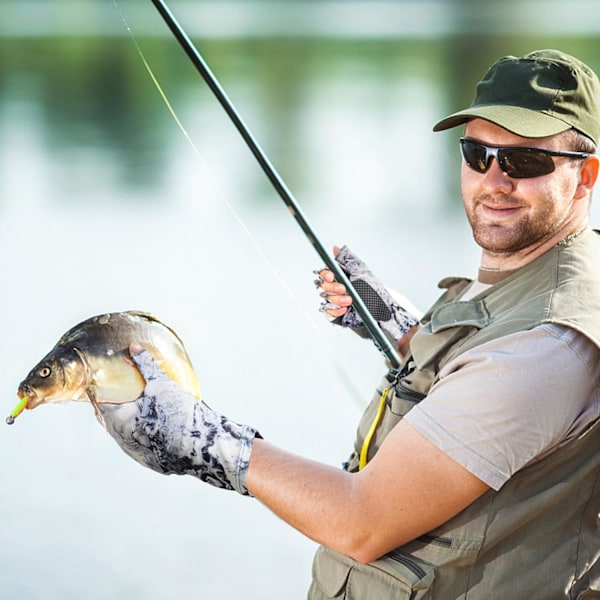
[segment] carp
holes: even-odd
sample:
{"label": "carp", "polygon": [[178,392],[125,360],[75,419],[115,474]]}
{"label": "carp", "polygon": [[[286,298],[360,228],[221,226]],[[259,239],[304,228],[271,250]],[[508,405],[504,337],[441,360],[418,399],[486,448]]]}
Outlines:
{"label": "carp", "polygon": [[90,401],[98,415],[98,403],[120,404],[134,401],[144,391],[145,381],[129,357],[129,345],[134,342],[139,343],[152,355],[166,374],[200,399],[200,390],[198,380],[189,357],[181,340],[174,331],[151,314],[139,311],[125,311],[94,316],[78,324],[65,333],[50,352],[32,369],[18,387],[19,403],[6,420],[10,425],[24,409],[32,409],[44,403],[63,403],[69,401]]}

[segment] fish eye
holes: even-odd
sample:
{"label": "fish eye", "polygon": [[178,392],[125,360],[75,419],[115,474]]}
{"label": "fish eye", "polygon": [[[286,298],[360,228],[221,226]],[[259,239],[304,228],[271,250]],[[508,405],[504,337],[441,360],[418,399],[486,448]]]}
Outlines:
{"label": "fish eye", "polygon": [[52,371],[51,371],[50,367],[46,366],[43,367],[42,366],[38,372],[38,375],[43,378],[46,378],[50,376]]}

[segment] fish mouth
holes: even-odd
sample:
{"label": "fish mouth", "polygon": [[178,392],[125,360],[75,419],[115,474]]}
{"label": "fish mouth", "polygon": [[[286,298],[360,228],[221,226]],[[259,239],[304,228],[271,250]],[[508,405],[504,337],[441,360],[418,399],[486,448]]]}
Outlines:
{"label": "fish mouth", "polygon": [[12,425],[17,417],[26,409],[30,409],[34,408],[43,402],[43,401],[29,385],[22,384],[19,387],[17,394],[19,402],[6,419],[7,424]]}
{"label": "fish mouth", "polygon": [[20,400],[27,403],[24,404],[24,408],[28,409],[32,409],[41,404],[43,401],[29,385],[21,385],[18,390],[17,395]]}

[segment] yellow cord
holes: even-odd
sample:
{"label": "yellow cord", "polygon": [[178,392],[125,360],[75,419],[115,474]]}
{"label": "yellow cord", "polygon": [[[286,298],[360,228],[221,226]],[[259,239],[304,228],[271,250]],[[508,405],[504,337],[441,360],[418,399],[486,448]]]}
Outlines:
{"label": "yellow cord", "polygon": [[383,413],[386,402],[386,399],[389,392],[390,388],[386,388],[382,394],[378,409],[376,415],[366,436],[361,449],[359,461],[359,470],[362,470],[366,465],[368,452],[371,442]]}

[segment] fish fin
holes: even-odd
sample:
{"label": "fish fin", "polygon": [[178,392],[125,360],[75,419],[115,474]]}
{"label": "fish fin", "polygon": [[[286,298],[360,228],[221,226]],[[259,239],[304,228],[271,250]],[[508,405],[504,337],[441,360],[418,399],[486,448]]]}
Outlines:
{"label": "fish fin", "polygon": [[108,432],[104,418],[102,413],[99,408],[95,393],[90,387],[86,388],[86,393],[89,399],[89,400],[93,407],[97,418],[100,423],[104,429]]}

